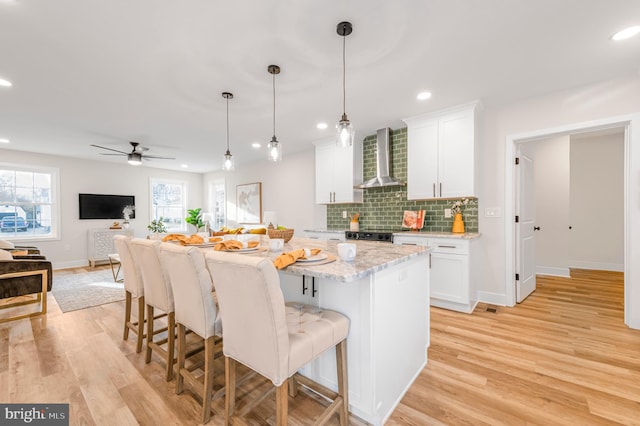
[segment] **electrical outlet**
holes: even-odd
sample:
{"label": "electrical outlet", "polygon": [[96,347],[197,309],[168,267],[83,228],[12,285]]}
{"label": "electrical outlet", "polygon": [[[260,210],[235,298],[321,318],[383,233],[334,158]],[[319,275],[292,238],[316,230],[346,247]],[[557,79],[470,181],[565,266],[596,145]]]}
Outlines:
{"label": "electrical outlet", "polygon": [[485,217],[501,217],[501,209],[498,207],[494,207],[496,208],[485,208]]}
{"label": "electrical outlet", "polygon": [[452,213],[450,208],[446,208],[448,209],[444,209],[444,217],[446,218],[450,218],[452,217]]}
{"label": "electrical outlet", "polygon": [[347,211],[343,211],[342,214],[343,219],[347,219]]}

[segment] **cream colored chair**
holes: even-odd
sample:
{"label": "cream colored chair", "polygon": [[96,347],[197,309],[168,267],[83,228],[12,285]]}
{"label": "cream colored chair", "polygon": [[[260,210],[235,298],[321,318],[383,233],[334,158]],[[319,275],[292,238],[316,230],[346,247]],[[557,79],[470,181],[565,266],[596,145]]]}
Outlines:
{"label": "cream colored chair", "polygon": [[[131,248],[131,237],[123,235],[114,235],[114,244],[120,258],[124,278],[125,296],[125,314],[123,339],[127,341],[129,334],[129,330],[137,334],[136,353],[141,353],[144,336],[145,309],[144,288],[142,278],[138,266],[134,260]],[[137,298],[138,310],[138,321],[131,322],[132,298]]]}
{"label": "cream colored chair", "polygon": [[[156,351],[165,360],[166,380],[170,381],[173,377],[173,366],[175,359],[175,332],[176,326],[174,308],[174,298],[168,276],[162,268],[160,260],[160,247],[161,241],[136,238],[131,240],[132,250],[143,280],[146,309],[147,326],[146,335],[146,352],[145,363],[151,362],[152,351]],[[156,320],[163,317],[167,317],[167,328],[154,329]],[[155,341],[155,336],[166,331],[167,336]],[[163,313],[154,315],[155,309],[159,310]],[[162,346],[166,344],[166,348]]]}
{"label": "cream colored chair", "polygon": [[[170,243],[162,243],[160,247],[161,262],[169,277],[174,296],[175,308],[175,320],[178,326],[178,353],[176,394],[182,393],[185,379],[202,399],[202,422],[207,423],[210,419],[212,399],[220,397],[225,388],[219,389],[214,395],[213,391],[214,371],[213,364],[216,353],[220,353],[222,330],[221,323],[212,293],[213,286],[205,264],[204,256],[198,248],[192,247],[185,247]],[[195,372],[200,366],[196,364],[191,368],[186,367],[187,350],[186,333],[187,329],[204,339],[205,356],[204,361],[204,374],[200,377],[196,376]]]}
{"label": "cream colored chair", "polygon": [[[226,388],[225,409],[225,424],[229,424],[235,409],[236,362],[240,362],[270,380],[276,388],[276,425],[286,425],[288,414],[288,387],[290,380],[295,387],[295,378],[305,385],[333,400],[315,424],[322,424],[338,411],[341,425],[348,425],[348,401],[346,355],[346,342],[349,326],[348,318],[337,312],[299,304],[285,305],[277,271],[270,259],[239,254],[210,251],[206,254],[207,266],[215,287],[224,329],[225,383]],[[328,349],[336,348],[338,390],[337,394],[295,373]]]}

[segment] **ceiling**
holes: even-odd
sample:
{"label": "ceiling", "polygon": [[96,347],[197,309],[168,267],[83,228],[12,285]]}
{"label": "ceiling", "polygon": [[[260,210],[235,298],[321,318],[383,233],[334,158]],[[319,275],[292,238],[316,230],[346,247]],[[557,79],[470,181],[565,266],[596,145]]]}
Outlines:
{"label": "ceiling", "polygon": [[[346,38],[346,112],[361,139],[382,127],[401,128],[403,118],[478,99],[486,106],[498,106],[521,99],[604,80],[640,73],[640,36],[620,43],[609,40],[613,32],[640,23],[640,2],[636,0],[277,0],[212,1],[208,0],[55,0],[0,0],[0,77],[13,82],[13,87],[0,87],[0,137],[11,140],[0,148],[62,155],[96,160],[126,162],[124,157],[103,156],[91,143],[129,152],[129,141],[136,141],[149,148],[149,155],[172,156],[177,160],[151,160],[145,166],[197,172],[219,171],[226,146],[226,102],[221,93],[228,90],[235,95],[229,102],[230,149],[239,164],[266,159],[265,146],[273,134],[273,89],[268,64],[280,65],[281,73],[276,76],[276,134],[285,155],[312,148],[311,141],[334,137],[335,125],[342,113],[342,38],[336,32],[336,25],[345,19],[353,23],[353,33]],[[434,94],[430,100],[417,101],[416,94],[427,89]],[[328,123],[328,130],[316,129],[317,122]],[[253,141],[262,143],[262,149],[251,148]]]}

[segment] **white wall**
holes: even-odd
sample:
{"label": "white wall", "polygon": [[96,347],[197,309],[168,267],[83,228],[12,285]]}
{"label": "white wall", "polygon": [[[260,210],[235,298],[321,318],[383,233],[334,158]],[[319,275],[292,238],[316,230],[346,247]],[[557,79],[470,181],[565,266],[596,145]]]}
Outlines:
{"label": "white wall", "polygon": [[624,264],[624,210],[623,174],[624,170],[624,139],[622,134],[614,135],[571,138],[571,224],[573,229],[570,233],[570,267],[622,271]]}
{"label": "white wall", "polygon": [[315,152],[311,144],[309,150],[294,154],[287,155],[285,150],[283,161],[276,163],[270,162],[265,160],[247,165],[236,166],[236,170],[230,173],[218,172],[205,174],[203,187],[207,188],[210,182],[224,179],[226,184],[227,200],[227,213],[229,220],[229,226],[235,226],[236,217],[236,185],[258,182],[262,182],[262,211],[276,211],[279,224],[296,230],[295,235],[302,236],[302,230],[316,228],[326,228],[326,206],[315,204]]}
{"label": "white wall", "polygon": [[542,274],[564,276],[569,276],[569,232],[568,228],[570,213],[570,170],[569,166],[570,154],[570,136],[561,136],[553,138],[521,144],[521,151],[533,160],[535,212],[535,225],[541,229],[534,233],[535,241],[535,256],[536,274]]}
{"label": "white wall", "polygon": [[110,163],[0,149],[0,162],[24,165],[54,167],[59,169],[60,185],[60,239],[52,241],[37,241],[33,242],[53,264],[54,268],[76,267],[88,265],[87,242],[89,228],[108,228],[113,222],[109,220],[78,220],[78,193],[96,193],[126,195],[134,195],[136,203],[136,218],[131,220],[131,228],[136,236],[143,237],[147,235],[146,227],[150,220],[150,178],[174,179],[188,182],[189,192],[187,196],[188,208],[200,207],[202,202],[202,174],[177,172],[141,166],[139,167],[130,166],[123,161],[123,165]]}
{"label": "white wall", "polygon": [[[506,199],[512,200],[513,194],[506,194],[506,164],[507,140],[517,135],[597,120],[640,113],[640,78],[636,75],[625,79],[604,82],[522,101],[503,107],[486,107],[483,117],[481,138],[479,144],[481,165],[479,190],[480,212],[485,207],[501,207],[504,211]],[[507,286],[513,287],[513,281],[507,278],[507,259],[511,259],[512,253],[507,256],[506,225],[511,226],[513,218],[509,216],[487,218],[479,216],[479,227],[482,234],[484,272],[483,287],[479,292],[479,300],[490,303],[511,304],[507,297]],[[638,138],[632,134],[629,154],[629,202],[632,215],[640,215],[640,148],[633,145]],[[640,249],[640,227],[630,220],[630,227],[626,230],[631,254]],[[629,322],[640,328],[640,298],[631,296],[632,314]],[[625,277],[626,285],[631,285],[633,289],[632,295],[640,292],[640,275],[634,272]]]}

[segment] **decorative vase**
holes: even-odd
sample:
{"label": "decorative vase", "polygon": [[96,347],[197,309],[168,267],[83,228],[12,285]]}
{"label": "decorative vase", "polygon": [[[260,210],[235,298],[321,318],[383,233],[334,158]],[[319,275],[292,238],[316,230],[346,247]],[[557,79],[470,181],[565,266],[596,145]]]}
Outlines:
{"label": "decorative vase", "polygon": [[455,213],[454,218],[452,226],[452,233],[464,233],[465,231],[464,226],[464,222],[461,213]]}

